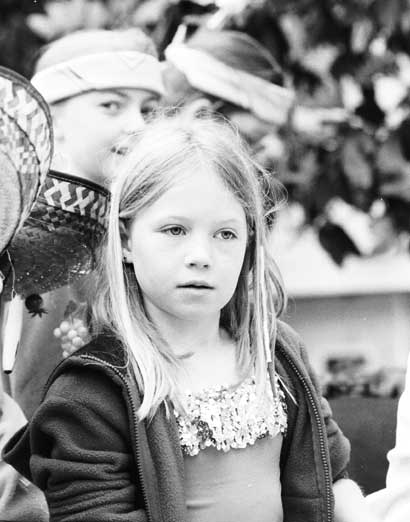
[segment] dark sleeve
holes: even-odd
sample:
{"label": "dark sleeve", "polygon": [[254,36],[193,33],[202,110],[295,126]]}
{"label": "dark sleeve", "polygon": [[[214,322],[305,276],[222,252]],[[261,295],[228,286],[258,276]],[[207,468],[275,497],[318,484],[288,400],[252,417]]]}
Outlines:
{"label": "dark sleeve", "polygon": [[325,426],[328,444],[330,461],[331,465],[333,482],[343,478],[348,478],[347,468],[350,460],[350,442],[343,434],[337,423],[333,418],[331,409],[327,400],[322,396],[321,387],[315,374],[311,367],[307,352],[303,342],[295,331],[288,325],[280,321],[280,334],[288,346],[295,351],[302,361],[305,366],[317,395],[320,404]]}
{"label": "dark sleeve", "polygon": [[126,405],[119,388],[104,375],[91,367],[76,369],[59,377],[51,387],[45,399],[30,424],[31,454],[30,466],[33,480],[45,493],[50,512],[50,522],[109,522],[141,522],[147,520],[138,483],[129,431]]}
{"label": "dark sleeve", "polygon": [[300,347],[302,358],[307,369],[315,389],[319,398],[325,425],[328,443],[333,482],[343,478],[348,478],[347,466],[350,460],[350,442],[343,434],[337,423],[333,418],[331,408],[327,400],[322,396],[321,387],[309,361],[306,350],[302,342]]}

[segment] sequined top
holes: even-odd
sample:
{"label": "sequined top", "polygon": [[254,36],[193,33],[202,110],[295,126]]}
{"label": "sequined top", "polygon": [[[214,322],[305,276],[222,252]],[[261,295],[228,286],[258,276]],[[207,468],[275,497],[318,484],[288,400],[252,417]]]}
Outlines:
{"label": "sequined top", "polygon": [[186,411],[182,414],[175,410],[181,446],[184,453],[191,456],[197,455],[199,451],[211,446],[219,450],[228,451],[233,448],[244,448],[248,445],[254,444],[256,440],[267,436],[274,437],[279,434],[285,435],[287,427],[287,418],[285,397],[276,375],[275,382],[277,396],[273,395],[271,386],[267,386],[268,392],[260,399],[257,394],[255,381],[253,377],[245,380],[235,388],[223,386],[205,389],[199,393],[187,393]]}

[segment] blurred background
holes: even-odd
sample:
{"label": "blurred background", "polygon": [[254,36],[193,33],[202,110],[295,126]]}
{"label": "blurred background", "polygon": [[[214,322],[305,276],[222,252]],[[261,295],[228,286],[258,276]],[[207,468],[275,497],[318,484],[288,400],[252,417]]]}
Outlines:
{"label": "blurred background", "polygon": [[[280,84],[295,92],[295,104],[284,122],[269,124],[241,119],[241,128],[256,157],[287,189],[287,203],[283,205],[273,225],[272,248],[290,296],[285,319],[295,327],[307,344],[313,366],[318,373],[340,423],[353,441],[352,474],[359,476],[368,493],[383,486],[386,450],[393,446],[397,400],[404,384],[404,374],[410,343],[410,0],[196,0],[0,0],[0,63],[30,77],[39,49],[45,44],[65,34],[83,28],[114,28],[138,26],[152,37],[163,60],[167,45],[189,38],[202,27],[214,31],[231,30],[245,33],[253,37],[271,53],[280,70]],[[369,454],[369,438],[362,433],[371,428],[373,446]]]}

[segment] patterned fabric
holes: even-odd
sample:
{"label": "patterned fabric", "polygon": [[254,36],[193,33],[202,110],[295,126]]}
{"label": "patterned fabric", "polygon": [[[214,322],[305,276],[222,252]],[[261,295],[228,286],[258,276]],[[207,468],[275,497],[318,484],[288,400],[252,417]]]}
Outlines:
{"label": "patterned fabric", "polygon": [[38,92],[25,78],[6,68],[0,66],[0,162],[1,166],[0,201],[0,252],[6,249],[16,232],[27,217],[49,169],[52,153],[53,140],[51,118],[47,104]]}
{"label": "patterned fabric", "polygon": [[35,89],[29,85],[17,83],[14,75],[9,79],[6,77],[0,77],[0,104],[2,112],[7,115],[9,119],[13,120],[25,135],[30,143],[34,145],[43,179],[48,171],[52,145],[51,132],[47,113],[43,107],[45,103]]}
{"label": "patterned fabric", "polygon": [[[52,155],[52,127],[49,112],[45,102],[40,95],[29,82],[15,73],[0,67],[0,150],[10,158],[16,169],[24,178],[23,184],[25,188],[23,192],[23,201],[32,202],[40,185],[44,180],[49,168]],[[23,210],[28,211],[25,204]]]}
{"label": "patterned fabric", "polygon": [[[51,208],[60,209],[72,214],[78,214],[87,218],[97,221],[100,225],[105,227],[107,218],[108,206],[108,200],[107,193],[102,191],[99,187],[91,188],[90,186],[75,184],[70,180],[66,180],[55,177],[48,177],[39,196],[39,201],[46,203]],[[61,224],[67,224],[68,219],[61,218]]]}
{"label": "patterned fabric", "polygon": [[109,194],[105,189],[91,182],[64,174],[50,171],[30,214],[8,249],[13,265],[6,280],[4,295],[6,299],[12,298],[13,290],[24,297],[33,294],[41,294],[73,282],[92,271],[95,266],[96,259],[95,252],[105,232],[109,206]]}
{"label": "patterned fabric", "polygon": [[38,158],[37,158],[33,144],[28,140],[25,134],[22,134],[21,128],[17,126],[15,121],[8,118],[8,117],[0,107],[0,142],[3,149],[6,142],[7,142],[7,156],[13,160],[13,164],[18,167],[20,174],[27,176],[33,175],[33,181],[37,184],[38,182],[37,173],[39,166]]}
{"label": "patterned fabric", "polygon": [[184,413],[175,412],[179,433],[181,446],[184,453],[191,456],[198,454],[201,449],[212,446],[219,450],[228,451],[233,448],[243,448],[250,444],[254,444],[256,440],[267,436],[274,437],[279,434],[285,434],[287,427],[287,418],[285,398],[277,379],[275,380],[276,394],[274,398],[270,384],[267,384],[267,392],[262,398],[258,397],[256,386],[254,378],[248,378],[242,384],[235,388],[222,387],[205,389],[200,393],[188,393]]}

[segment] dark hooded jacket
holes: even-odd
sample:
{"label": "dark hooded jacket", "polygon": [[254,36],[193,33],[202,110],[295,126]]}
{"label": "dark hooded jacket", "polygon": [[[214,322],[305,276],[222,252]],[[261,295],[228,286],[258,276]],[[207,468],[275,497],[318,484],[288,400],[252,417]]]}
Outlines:
{"label": "dark hooded jacket", "polygon": [[[183,522],[187,518],[183,482],[183,459],[173,410],[163,403],[151,421],[138,421],[136,413],[141,402],[141,397],[126,365],[124,352],[119,342],[111,336],[101,336],[59,365],[49,381],[43,402],[27,426],[21,430],[9,441],[4,454],[6,460],[45,492],[52,522],[143,522]],[[296,334],[286,325],[279,323],[275,354],[276,370],[287,385],[295,401],[286,392],[288,412],[288,432],[283,442],[280,461],[284,522],[331,522],[333,518],[332,482],[346,476],[350,445],[332,418],[328,404],[321,396],[307,361],[304,349]]]}

